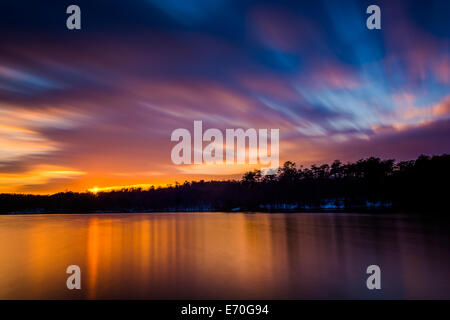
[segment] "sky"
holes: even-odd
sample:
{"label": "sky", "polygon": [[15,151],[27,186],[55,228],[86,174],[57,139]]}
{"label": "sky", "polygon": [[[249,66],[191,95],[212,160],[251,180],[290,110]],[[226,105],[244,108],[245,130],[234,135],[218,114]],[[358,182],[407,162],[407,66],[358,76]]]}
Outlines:
{"label": "sky", "polygon": [[[280,132],[280,162],[290,160],[302,165],[329,163],[336,159],[346,162],[371,156],[400,160],[414,159],[421,154],[450,153],[450,66],[449,62],[450,4],[449,0],[397,1],[258,1],[234,0],[46,1],[3,0],[0,5],[0,192],[44,194],[63,191],[106,190],[111,187],[161,185],[194,180],[224,179],[237,177],[250,167],[243,165],[173,165],[170,152],[176,143],[169,139],[176,128],[185,128],[193,132],[193,120],[202,120],[204,129],[217,128],[224,132],[228,128],[278,128]],[[81,30],[68,30],[66,9],[71,3],[81,7]],[[368,30],[366,7],[376,3],[381,9],[381,30]]]}

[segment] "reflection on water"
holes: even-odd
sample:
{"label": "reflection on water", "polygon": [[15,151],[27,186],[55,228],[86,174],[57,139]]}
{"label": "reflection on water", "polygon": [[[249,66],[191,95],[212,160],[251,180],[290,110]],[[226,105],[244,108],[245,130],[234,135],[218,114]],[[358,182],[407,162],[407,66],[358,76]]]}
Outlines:
{"label": "reflection on water", "polygon": [[[449,236],[447,226],[441,223],[434,223],[415,217],[386,215],[378,216],[347,214],[316,214],[171,213],[153,214],[43,215],[0,216],[0,298],[39,298],[43,299],[100,298],[227,298],[231,299],[364,298],[450,298],[450,265]],[[82,272],[82,290],[67,290],[66,285],[66,267],[73,264],[80,265]],[[366,285],[366,267],[372,264],[380,265],[382,273],[382,290],[367,290]]]}

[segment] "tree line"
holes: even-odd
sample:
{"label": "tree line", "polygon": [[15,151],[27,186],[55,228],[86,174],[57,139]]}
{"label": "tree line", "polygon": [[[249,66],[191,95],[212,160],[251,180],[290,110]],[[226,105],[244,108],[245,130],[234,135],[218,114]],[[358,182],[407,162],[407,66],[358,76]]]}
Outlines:
{"label": "tree line", "polygon": [[332,164],[314,165],[309,167],[297,166],[294,162],[288,161],[273,175],[264,175],[258,170],[245,173],[240,180],[212,181],[197,181],[177,183],[173,186],[144,189],[136,188],[94,193],[63,192],[50,195],[8,194],[0,194],[0,213],[32,213],[45,212],[54,213],[99,212],[217,211],[357,211],[372,210],[387,211],[440,213],[446,210],[449,195],[450,167],[450,154],[433,156],[420,155],[416,160],[398,162],[372,157],[345,164],[336,159]]}

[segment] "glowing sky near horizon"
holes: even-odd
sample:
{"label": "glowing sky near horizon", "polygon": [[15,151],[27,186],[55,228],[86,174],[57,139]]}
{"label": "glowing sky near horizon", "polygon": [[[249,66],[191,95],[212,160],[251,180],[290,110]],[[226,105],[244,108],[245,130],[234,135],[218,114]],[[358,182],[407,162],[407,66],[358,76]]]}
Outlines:
{"label": "glowing sky near horizon", "polygon": [[[134,185],[163,185],[177,181],[235,177],[250,167],[243,166],[174,166],[169,155],[175,143],[170,141],[170,133],[177,128],[193,129],[193,120],[202,120],[205,128],[280,128],[280,162],[291,160],[304,165],[319,164],[337,159],[351,161],[370,156],[403,160],[415,158],[422,154],[450,153],[450,73],[449,52],[450,30],[450,5],[448,1],[376,1],[382,12],[382,30],[367,30],[365,10],[371,1],[245,1],[207,0],[85,1],[60,1],[56,3],[15,0],[5,0],[0,5],[0,192],[49,193],[67,190],[80,191]],[[68,31],[65,26],[65,8],[71,4],[79,4],[82,12],[82,31]]]}

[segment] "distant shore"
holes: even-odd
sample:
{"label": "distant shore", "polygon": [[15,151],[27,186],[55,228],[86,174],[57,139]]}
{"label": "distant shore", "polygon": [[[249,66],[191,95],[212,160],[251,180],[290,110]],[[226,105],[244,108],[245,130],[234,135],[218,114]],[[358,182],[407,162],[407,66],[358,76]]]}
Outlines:
{"label": "distant shore", "polygon": [[156,213],[160,214],[169,213],[190,213],[194,212],[199,213],[216,213],[214,212],[233,213],[274,213],[272,214],[281,213],[341,213],[364,214],[419,214],[425,212],[410,212],[400,211],[390,208],[364,208],[342,209],[323,209],[317,208],[305,210],[284,209],[276,210],[250,210],[237,208],[234,210],[157,210],[159,211],[151,210],[141,210],[137,211],[131,210],[124,210],[120,211],[110,210],[84,211],[32,211],[34,210],[17,211],[2,213],[0,215],[29,215],[52,214],[65,214],[69,215],[74,214],[141,214]]}
{"label": "distant shore", "polygon": [[171,186],[145,189],[139,188],[127,188],[119,190],[92,192],[63,192],[50,195],[0,194],[0,214],[75,213],[127,213],[150,212],[382,212],[416,212],[434,214],[447,211],[448,188],[443,188],[450,180],[450,155],[444,154],[436,156],[421,155],[415,160],[396,162],[392,159],[384,160],[372,157],[345,164],[336,159],[331,165],[325,164],[318,166],[313,165],[309,168],[297,167],[295,163],[288,161],[273,175],[264,175],[259,169],[245,173],[240,180],[208,181],[203,180],[180,183]]}

